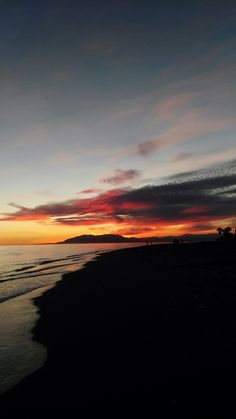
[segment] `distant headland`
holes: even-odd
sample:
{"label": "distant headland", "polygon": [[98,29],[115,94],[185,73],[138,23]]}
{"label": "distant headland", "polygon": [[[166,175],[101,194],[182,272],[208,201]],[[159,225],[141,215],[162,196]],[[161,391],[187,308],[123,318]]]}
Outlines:
{"label": "distant headland", "polygon": [[[115,234],[94,235],[88,234],[90,235],[83,235],[72,237],[56,244],[74,244],[78,243],[82,244],[97,243],[144,243],[148,242],[151,243],[155,243],[172,242],[175,236],[157,237],[146,237],[142,238],[132,237],[126,237],[121,235]],[[177,237],[183,241],[190,242],[192,241],[215,240],[217,236],[216,234],[209,234],[205,235],[195,234],[186,234]]]}
{"label": "distant headland", "polygon": [[82,235],[66,239],[65,241],[58,243],[60,244],[83,243],[81,244],[92,243],[129,243],[144,242],[147,240],[133,237],[125,237],[121,235],[113,234],[96,235],[92,235],[88,234],[90,235]]}

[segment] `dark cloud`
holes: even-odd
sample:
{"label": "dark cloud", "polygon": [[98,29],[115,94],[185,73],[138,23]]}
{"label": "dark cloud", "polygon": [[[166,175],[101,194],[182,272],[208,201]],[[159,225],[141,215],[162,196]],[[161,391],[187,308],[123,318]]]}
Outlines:
{"label": "dark cloud", "polygon": [[137,148],[137,153],[144,156],[148,155],[157,150],[158,146],[156,142],[151,140],[149,141],[143,142],[138,145]]}
{"label": "dark cloud", "polygon": [[173,162],[177,162],[181,161],[186,160],[194,156],[196,154],[192,153],[182,152],[184,153],[180,153],[175,156],[174,157],[172,160]]}
{"label": "dark cloud", "polygon": [[126,170],[116,169],[111,176],[109,176],[100,180],[101,183],[105,183],[115,185],[117,185],[135,180],[140,176],[140,172],[137,170],[132,169],[128,170]]}
{"label": "dark cloud", "polygon": [[[167,220],[175,222],[182,222],[185,220],[194,219],[205,216],[209,219],[219,217],[234,216],[236,211],[236,196],[222,194],[222,190],[232,186],[236,185],[236,174],[229,176],[207,179],[201,179],[156,186],[148,186],[124,193],[113,198],[113,205],[120,209],[124,203],[128,207],[123,209],[123,213],[132,216],[142,217],[145,219]],[[140,207],[145,203],[147,207]]]}
{"label": "dark cloud", "polygon": [[88,188],[90,189],[85,189],[79,192],[79,194],[91,194],[98,193],[102,192],[102,189],[94,188]]}
{"label": "dark cloud", "polygon": [[134,189],[117,189],[102,193],[92,198],[72,200],[56,203],[50,203],[32,208],[27,208],[20,205],[12,204],[17,210],[13,213],[5,214],[2,219],[6,221],[22,221],[37,220],[43,222],[48,220],[54,223],[68,225],[96,225],[109,223],[130,225],[130,231],[138,231],[137,228],[149,228],[152,224],[161,225],[167,223],[189,223],[209,226],[212,220],[222,218],[235,218],[236,208],[236,196],[234,192],[236,187],[236,175],[231,163],[227,166],[218,168],[218,173],[227,173],[220,175],[215,175],[215,170],[204,177],[201,172],[193,172],[189,177],[173,179],[168,183],[160,185],[149,185]]}
{"label": "dark cloud", "polygon": [[231,189],[231,188],[228,189],[227,187],[227,189],[220,192],[221,194],[226,195],[232,195],[232,194],[236,195],[236,189],[235,187]]}
{"label": "dark cloud", "polygon": [[187,181],[192,179],[193,180],[217,177],[225,176],[229,175],[234,174],[236,173],[236,159],[233,159],[220,164],[215,165],[205,169],[203,169],[180,173],[165,177],[164,179],[165,183],[170,182]]}

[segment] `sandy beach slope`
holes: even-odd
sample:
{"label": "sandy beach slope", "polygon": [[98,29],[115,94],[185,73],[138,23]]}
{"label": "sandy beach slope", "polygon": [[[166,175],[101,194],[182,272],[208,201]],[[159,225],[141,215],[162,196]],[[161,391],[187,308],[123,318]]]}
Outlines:
{"label": "sandy beach slope", "polygon": [[2,407],[18,408],[85,408],[91,406],[116,408],[115,406],[131,408],[134,412],[146,407],[155,409],[155,413],[180,414],[190,417],[219,417],[220,412],[235,411],[236,331],[236,249],[232,247],[226,248],[214,243],[155,245],[115,251],[102,255],[95,261],[89,263],[83,270],[66,275],[57,285],[35,301],[41,317],[34,330],[35,339],[47,347],[48,357],[45,366],[27,378],[2,397]]}

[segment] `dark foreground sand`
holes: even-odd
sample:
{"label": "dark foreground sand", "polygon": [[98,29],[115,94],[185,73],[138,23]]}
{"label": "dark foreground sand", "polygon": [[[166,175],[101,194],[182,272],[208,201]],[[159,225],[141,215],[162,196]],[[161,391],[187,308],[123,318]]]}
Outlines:
{"label": "dark foreground sand", "polygon": [[2,408],[77,408],[92,407],[110,409],[111,416],[119,408],[126,408],[135,413],[142,409],[148,410],[152,407],[162,417],[179,414],[186,417],[236,417],[236,249],[232,247],[227,248],[215,243],[162,245],[120,250],[100,256],[97,261],[90,263],[81,271],[65,275],[62,281],[35,301],[41,317],[34,331],[35,339],[48,348],[48,359],[44,367],[24,380],[2,398]]}

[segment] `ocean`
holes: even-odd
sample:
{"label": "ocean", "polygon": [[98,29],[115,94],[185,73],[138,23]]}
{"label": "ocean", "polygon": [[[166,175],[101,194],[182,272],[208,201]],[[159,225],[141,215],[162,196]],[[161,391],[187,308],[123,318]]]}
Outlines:
{"label": "ocean", "polygon": [[141,244],[70,244],[62,245],[32,245],[10,246],[0,246],[0,393],[4,393],[28,375],[42,366],[47,356],[46,349],[32,339],[32,330],[38,318],[37,308],[33,303],[33,298],[40,296],[62,278],[62,274],[80,269],[88,262],[92,260],[102,253],[116,249],[139,246]]}

